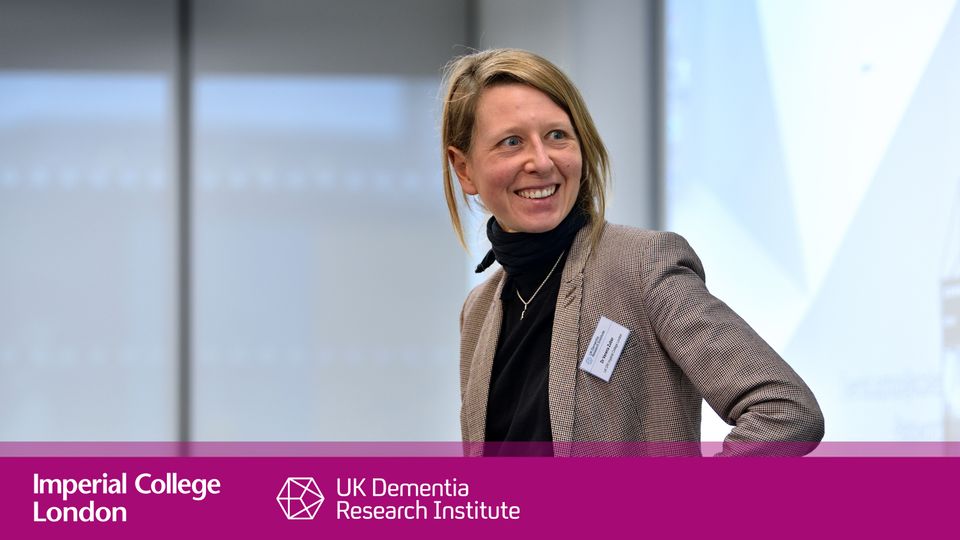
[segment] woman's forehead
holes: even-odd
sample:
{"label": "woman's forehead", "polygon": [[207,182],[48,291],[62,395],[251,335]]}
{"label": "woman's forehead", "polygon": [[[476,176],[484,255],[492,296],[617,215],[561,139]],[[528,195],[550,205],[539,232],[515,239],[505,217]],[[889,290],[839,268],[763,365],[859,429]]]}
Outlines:
{"label": "woman's forehead", "polygon": [[533,87],[520,83],[510,83],[487,87],[482,91],[477,104],[475,122],[480,125],[502,124],[506,123],[536,121],[549,122],[570,122],[569,115],[553,101],[547,94]]}

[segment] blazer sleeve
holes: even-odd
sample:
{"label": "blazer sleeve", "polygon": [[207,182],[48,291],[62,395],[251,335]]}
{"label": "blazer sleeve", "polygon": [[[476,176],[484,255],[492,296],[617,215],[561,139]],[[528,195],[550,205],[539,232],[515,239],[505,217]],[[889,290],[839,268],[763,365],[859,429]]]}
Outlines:
{"label": "blazer sleeve", "polygon": [[468,295],[461,309],[460,318],[460,368],[459,372],[461,404],[460,411],[461,434],[464,441],[468,441],[467,422],[467,390],[474,357],[484,322],[482,314],[488,306],[483,303],[482,298],[489,297],[490,284],[485,282],[473,289]]}
{"label": "blazer sleeve", "polygon": [[[461,401],[460,414],[461,436],[461,441],[467,441],[466,418],[466,410],[465,406],[466,392],[466,387],[469,375],[471,360],[470,356],[463,350],[463,345],[461,342],[460,374],[459,372]],[[460,318],[460,333],[462,341],[464,326],[464,316],[469,298],[468,297],[461,309]]]}
{"label": "blazer sleeve", "polygon": [[823,437],[824,419],[816,398],[798,374],[740,317],[728,306],[707,291],[702,263],[685,239],[675,233],[655,233],[644,248],[641,261],[644,277],[643,302],[660,343],[717,414],[734,427],[724,441],[722,455],[777,454],[803,455],[814,449]]}

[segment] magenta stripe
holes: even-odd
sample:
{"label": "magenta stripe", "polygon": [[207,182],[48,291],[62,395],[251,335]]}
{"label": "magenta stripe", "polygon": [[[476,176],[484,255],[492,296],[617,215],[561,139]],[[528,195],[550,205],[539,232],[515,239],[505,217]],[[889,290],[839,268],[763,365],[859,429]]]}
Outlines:
{"label": "magenta stripe", "polygon": [[[820,537],[936,537],[955,529],[955,490],[960,474],[960,460],[904,457],[788,459],[499,458],[475,459],[412,457],[0,457],[0,526],[3,538],[417,538],[643,538],[734,537],[739,538]],[[40,478],[50,490],[54,480],[118,480],[126,474],[126,493],[74,493],[68,496],[34,492]],[[98,512],[123,507],[127,522],[87,523],[34,521],[91,505]],[[324,448],[326,444],[222,443],[214,449],[272,452]],[[357,520],[348,516],[391,506],[411,509],[406,519]],[[481,507],[498,509],[499,518],[434,519],[435,512],[450,510],[451,517]],[[401,487],[380,497],[374,492],[376,480]],[[362,479],[363,494],[344,489],[352,478]],[[187,494],[163,491],[183,481]],[[133,485],[142,474],[147,492],[141,494]],[[520,519],[502,519],[514,507]],[[411,510],[418,505],[426,509],[425,518]],[[138,444],[124,448],[158,448]],[[149,492],[154,480],[159,494]],[[220,487],[207,490],[215,479]]]}
{"label": "magenta stripe", "polygon": [[[466,455],[495,454],[515,456],[540,456],[551,453],[558,455],[579,457],[682,456],[699,455],[712,456],[725,450],[733,455],[770,456],[792,456],[808,453],[812,445],[808,443],[761,443],[725,444],[717,442],[692,443],[682,442],[599,442],[577,443],[501,443],[492,445],[493,452],[478,443],[444,442],[292,442],[198,442],[188,443],[166,442],[0,442],[0,457],[123,457],[426,457],[456,457]],[[960,457],[960,442],[822,442],[810,453],[810,457]]]}

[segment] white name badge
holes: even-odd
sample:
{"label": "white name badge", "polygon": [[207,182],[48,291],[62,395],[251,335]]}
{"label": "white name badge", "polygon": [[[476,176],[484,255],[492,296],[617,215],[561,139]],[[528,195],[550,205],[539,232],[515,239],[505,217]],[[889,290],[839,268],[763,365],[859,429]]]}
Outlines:
{"label": "white name badge", "polygon": [[586,353],[579,367],[583,370],[609,382],[610,378],[629,335],[628,329],[605,317],[601,317]]}

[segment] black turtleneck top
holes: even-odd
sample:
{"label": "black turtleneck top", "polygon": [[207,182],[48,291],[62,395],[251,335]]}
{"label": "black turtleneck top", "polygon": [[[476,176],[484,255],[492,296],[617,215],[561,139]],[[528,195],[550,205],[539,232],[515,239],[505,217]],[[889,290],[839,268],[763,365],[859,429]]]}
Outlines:
{"label": "black turtleneck top", "polygon": [[[555,229],[544,233],[509,233],[502,230],[493,217],[488,223],[487,232],[493,248],[491,252],[507,273],[501,295],[503,310],[501,326],[494,358],[488,398],[485,440],[489,442],[512,441],[552,442],[549,402],[549,362],[553,323],[563,268],[574,237],[588,220],[576,207]],[[484,454],[511,453],[508,446],[487,445]],[[488,254],[478,271],[492,263],[492,256]],[[524,306],[517,294],[518,290],[523,299],[529,301],[524,314]],[[547,447],[537,446],[538,451],[549,451]],[[529,300],[540,287],[534,298]]]}

